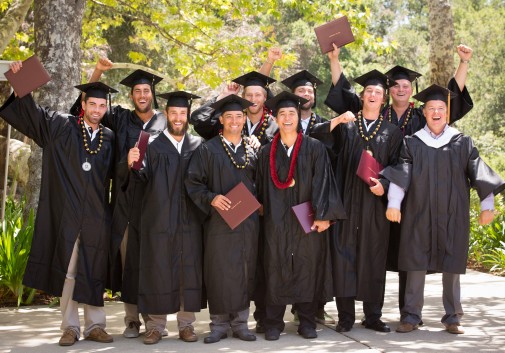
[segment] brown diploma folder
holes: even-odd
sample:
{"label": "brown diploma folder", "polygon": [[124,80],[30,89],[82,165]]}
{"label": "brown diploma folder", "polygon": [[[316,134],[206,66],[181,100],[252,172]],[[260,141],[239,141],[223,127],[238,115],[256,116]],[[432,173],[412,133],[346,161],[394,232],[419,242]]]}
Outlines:
{"label": "brown diploma folder", "polygon": [[148,144],[149,140],[150,134],[144,131],[141,131],[138,140],[135,147],[139,148],[140,155],[138,161],[133,163],[131,167],[132,169],[139,170],[141,169]]}
{"label": "brown diploma folder", "polygon": [[225,195],[231,202],[231,207],[227,211],[223,211],[215,207],[217,211],[232,230],[235,228],[253,213],[260,208],[260,204],[255,197],[241,181],[240,183],[233,188]]}
{"label": "brown diploma folder", "polygon": [[339,48],[354,41],[354,37],[350,25],[346,16],[344,16],[339,18],[322,25],[314,28],[315,33],[320,46],[321,50],[323,54],[333,51],[333,47],[332,44],[335,43]]}
{"label": "brown diploma folder", "polygon": [[361,156],[359,164],[356,173],[356,175],[362,179],[366,183],[370,186],[374,186],[374,183],[370,181],[370,177],[378,179],[379,177],[379,173],[384,167],[371,155],[365,150],[363,150]]}
{"label": "brown diploma folder", "polygon": [[52,79],[41,63],[37,56],[34,55],[22,62],[22,67],[20,71],[14,74],[11,69],[4,73],[17,95],[21,98],[25,96],[37,88],[45,84]]}

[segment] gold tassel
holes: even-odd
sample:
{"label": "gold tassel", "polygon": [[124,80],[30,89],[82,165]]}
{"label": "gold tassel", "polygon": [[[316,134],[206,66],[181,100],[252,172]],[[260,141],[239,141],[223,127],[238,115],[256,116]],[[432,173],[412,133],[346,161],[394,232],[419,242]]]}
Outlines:
{"label": "gold tassel", "polygon": [[447,118],[446,118],[448,126],[450,123],[450,105],[451,97],[451,93],[449,90],[448,94],[447,113]]}

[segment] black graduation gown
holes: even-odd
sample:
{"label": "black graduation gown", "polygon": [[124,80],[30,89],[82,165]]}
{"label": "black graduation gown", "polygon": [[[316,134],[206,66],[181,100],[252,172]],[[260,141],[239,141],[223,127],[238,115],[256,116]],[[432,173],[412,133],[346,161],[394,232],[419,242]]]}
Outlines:
{"label": "black graduation gown", "polygon": [[[343,73],[335,85],[332,85],[325,101],[325,104],[338,114],[342,114],[349,110],[355,114],[362,109],[362,101]],[[466,85],[462,92],[453,76],[446,87],[458,95],[451,100],[450,123],[454,123],[460,119],[473,108],[473,102],[466,87]],[[412,114],[407,123],[401,130],[405,136],[409,136],[421,129],[426,125],[426,120],[423,114],[421,107],[413,108]],[[398,118],[395,111],[392,110],[390,122],[397,126],[402,127],[404,122],[405,116]],[[389,120],[389,110],[393,106],[385,106],[381,113],[383,117]]]}
{"label": "black graduation gown", "polygon": [[[254,281],[257,256],[257,247],[259,227],[258,222],[258,212],[254,213],[232,231],[211,204],[215,196],[219,194],[224,195],[242,181],[252,194],[256,194],[254,179],[256,159],[253,149],[247,146],[250,164],[244,169],[238,169],[233,165],[222,144],[219,136],[216,137],[201,145],[194,153],[189,165],[187,178],[185,182],[188,194],[194,202],[207,216],[204,225],[204,281],[206,288],[210,314],[223,314],[241,311],[247,309],[254,289]],[[245,152],[242,146],[235,153],[229,150],[237,163],[243,165],[245,161]]]}
{"label": "black graduation gown", "polygon": [[[305,234],[291,208],[307,201],[311,201],[315,212],[315,220],[334,220],[344,218],[345,214],[336,186],[329,159],[323,143],[304,135],[299,152],[294,176],[295,186],[279,190],[273,183],[270,173],[270,155],[272,143],[267,144],[259,153],[257,179],[259,200],[263,204],[265,229],[264,262],[266,285],[266,303],[272,305],[282,305],[306,302],[324,302],[331,301],[333,296],[332,291],[331,260],[329,249],[329,236],[328,231],[320,233],[316,231]],[[286,180],[291,160],[282,144],[278,142],[276,154],[276,169],[280,180]]]}
{"label": "black graduation gown", "polygon": [[[110,237],[110,211],[108,190],[112,173],[114,136],[109,129],[103,127],[103,142],[98,154],[89,154],[84,148],[82,128],[76,117],[42,108],[35,103],[31,95],[21,98],[11,96],[0,109],[0,115],[15,128],[35,141],[43,150],[42,176],[39,201],[31,250],[24,276],[23,284],[29,287],[39,289],[56,296],[61,296],[64,283],[75,242],[80,236],[79,253],[73,298],[77,302],[103,307],[103,296],[107,274],[107,259]],[[95,150],[99,143],[99,135],[90,144],[90,150]],[[86,172],[81,168],[86,159],[91,165],[91,170]],[[89,135],[85,134],[89,144]]]}
{"label": "black graduation gown", "polygon": [[[334,140],[334,150],[337,155],[335,174],[347,216],[346,220],[339,222],[333,227],[332,247],[334,284],[334,293],[336,297],[356,297],[357,300],[371,302],[381,302],[385,282],[385,271],[389,234],[389,222],[385,216],[387,205],[387,192],[389,184],[386,179],[381,179],[385,192],[384,197],[377,197],[369,190],[369,186],[356,175],[357,169],[362,151],[366,149],[367,143],[360,135],[357,127],[354,123],[338,124],[332,132]],[[376,135],[368,141],[368,147],[382,166],[394,165],[397,161],[403,136],[398,128],[384,120]],[[377,124],[371,127],[372,132]]]}
{"label": "black graduation gown", "polygon": [[[113,212],[110,254],[111,267],[110,280],[110,286],[113,292],[121,291],[122,300],[128,303],[136,304],[137,300],[139,273],[138,269],[140,241],[139,236],[142,198],[144,194],[144,184],[137,179],[131,181],[126,192],[120,188],[128,177],[127,156],[129,151],[137,142],[141,129],[147,132],[152,136],[158,136],[166,127],[166,117],[160,112],[156,112],[144,129],[142,120],[137,116],[135,112],[124,108],[118,105],[113,107],[111,112],[105,115],[102,123],[113,131],[116,139],[115,150],[115,171],[112,186],[112,198]],[[126,228],[128,227],[128,241],[124,270],[121,266],[120,247]],[[80,96],[72,108],[70,113],[78,115],[81,109]]]}
{"label": "black graduation gown", "polygon": [[[222,125],[219,120],[219,114],[210,106],[216,102],[217,97],[214,97],[199,108],[193,111],[190,118],[190,121],[193,125],[196,132],[202,137],[207,140],[209,140],[218,135],[221,130],[222,132]],[[266,122],[264,127],[258,125],[253,132],[253,133],[258,139],[262,146],[266,144],[272,140],[274,135],[278,131],[278,127],[273,118],[268,112],[265,116]],[[244,126],[244,135],[248,136],[250,135],[247,128],[247,123]]]}
{"label": "black graduation gown", "polygon": [[386,168],[382,173],[385,177],[407,191],[402,204],[401,237],[399,259],[399,269],[406,271],[419,271],[423,270],[463,274],[466,270],[469,242],[470,187],[475,188],[481,201],[491,193],[495,195],[505,189],[505,182],[480,158],[471,138],[462,134],[453,128],[454,134],[444,145],[438,148],[428,146],[417,135],[406,137],[402,150],[400,162],[396,167]]}
{"label": "black graduation gown", "polygon": [[184,185],[184,179],[193,152],[202,142],[201,138],[186,133],[180,154],[163,132],[148,147],[145,159],[146,165],[144,169],[131,175],[130,179],[139,178],[146,183],[142,206],[140,256],[140,270],[138,304],[139,312],[151,314],[170,314],[180,311],[180,300],[182,294],[185,311],[196,312],[202,308],[203,233],[201,212],[188,197]]}

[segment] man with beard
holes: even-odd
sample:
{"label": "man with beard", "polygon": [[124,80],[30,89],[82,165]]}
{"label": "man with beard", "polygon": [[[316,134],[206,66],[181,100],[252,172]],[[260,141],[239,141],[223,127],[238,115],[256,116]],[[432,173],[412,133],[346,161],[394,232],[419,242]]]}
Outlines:
{"label": "man with beard", "polygon": [[[140,242],[139,235],[142,197],[144,193],[144,183],[134,179],[126,192],[121,190],[121,186],[128,175],[128,168],[125,167],[129,150],[136,144],[141,130],[150,133],[149,143],[160,134],[166,127],[166,119],[163,113],[152,109],[153,100],[156,109],[155,86],[162,78],[142,70],[136,70],[121,81],[123,85],[130,87],[130,97],[135,108],[133,111],[119,106],[114,106],[111,113],[106,115],[103,120],[103,124],[111,129],[115,134],[116,139],[115,150],[115,170],[112,188],[113,214],[111,253],[111,288],[113,292],[120,291],[125,308],[125,328],[123,335],[128,338],[138,337],[141,323],[137,306],[139,274],[139,254]],[[96,82],[103,73],[113,68],[113,63],[106,58],[100,58],[89,82]],[[73,105],[72,114],[78,114],[79,105]]]}
{"label": "man with beard", "polygon": [[232,231],[215,208],[225,211],[230,208],[230,200],[224,195],[241,182],[251,193],[255,194],[255,177],[256,155],[254,149],[248,145],[242,135],[243,128],[246,120],[243,110],[253,104],[235,95],[229,95],[211,106],[220,113],[220,122],[223,127],[222,133],[203,144],[196,150],[189,165],[187,178],[185,184],[189,196],[206,216],[204,227],[204,277],[208,300],[211,323],[209,336],[204,339],[204,343],[215,343],[227,337],[227,331],[231,327],[233,336],[245,341],[253,341],[257,338],[248,329],[247,323],[251,297],[254,291],[258,243],[259,221],[258,213],[254,212]]}
{"label": "man with beard", "polygon": [[[259,152],[257,180],[259,199],[264,208],[265,236],[264,261],[266,284],[266,301],[265,340],[277,340],[284,329],[283,318],[287,303],[295,305],[300,321],[298,333],[305,338],[310,339],[317,337],[315,320],[317,303],[326,301],[332,298],[331,259],[329,249],[328,229],[330,221],[345,217],[328,156],[325,147],[322,143],[303,134],[299,127],[300,114],[299,109],[307,100],[291,93],[283,92],[265,103],[274,111],[279,129],[273,140]],[[314,220],[311,233],[306,234],[293,213],[292,207],[310,201],[314,212]]]}
{"label": "man with beard", "polygon": [[[159,342],[167,322],[167,314],[177,313],[177,319],[180,339],[186,342],[196,342],[197,338],[192,323],[196,320],[194,312],[200,311],[202,304],[202,226],[199,217],[200,211],[188,197],[183,183],[191,156],[195,150],[202,142],[202,138],[187,133],[189,116],[192,100],[200,97],[185,92],[180,91],[157,95],[168,100],[165,111],[167,119],[167,128],[148,147],[145,159],[145,165],[140,172],[134,172],[129,178],[139,178],[146,183],[142,206],[141,227],[139,292],[138,303],[139,311],[147,316],[144,344],[154,344]],[[138,161],[140,154],[138,147],[130,149],[128,157],[128,165]]]}
{"label": "man with beard", "polygon": [[[386,217],[391,221],[401,223],[401,238],[399,256],[399,269],[407,272],[405,303],[401,310],[401,322],[396,331],[402,333],[410,332],[416,329],[422,317],[426,271],[442,272],[444,314],[441,321],[450,334],[463,334],[464,330],[460,325],[460,319],[464,315],[461,303],[460,274],[465,274],[468,256],[470,221],[470,187],[475,188],[481,202],[481,212],[479,220],[480,225],[490,224],[494,217],[494,196],[505,189],[505,183],[480,157],[472,139],[446,124],[455,94],[443,87],[432,85],[413,97],[425,103],[423,110],[427,125],[410,137],[406,137],[404,143],[399,164],[385,169],[380,173],[391,181],[388,197],[389,201]],[[403,211],[399,212],[402,201],[404,201]]]}
{"label": "man with beard", "polygon": [[386,179],[371,179],[371,187],[356,175],[361,156],[365,150],[370,154],[384,167],[396,164],[403,136],[399,129],[379,114],[386,99],[387,77],[375,69],[355,79],[364,88],[360,95],[363,107],[358,113],[357,119],[352,112],[347,112],[331,120],[328,124],[324,124],[331,133],[334,140],[333,151],[338,155],[335,173],[348,218],[333,227],[332,243],[335,294],[338,312],[337,333],[350,331],[355,321],[355,300],[363,301],[363,309],[365,316],[364,327],[381,332],[390,332],[390,328],[380,319],[382,315],[382,300],[385,282],[386,263],[389,233],[389,221],[382,216],[385,211],[385,203],[381,197],[389,185]]}
{"label": "man with beard", "polygon": [[[82,118],[48,110],[37,105],[30,94],[20,98],[12,95],[0,109],[0,115],[15,128],[35,141],[43,150],[42,174],[39,203],[30,253],[22,284],[60,297],[60,306],[62,314],[61,328],[63,333],[59,341],[60,346],[71,346],[79,339],[81,330],[78,309],[79,303],[84,303],[84,339],[110,344],[114,339],[105,331],[106,321],[103,299],[107,274],[107,262],[110,237],[110,211],[108,187],[112,173],[114,136],[110,130],[102,126],[100,122],[107,110],[107,95],[117,91],[99,82],[76,87],[86,93],[81,105],[83,112]],[[22,67],[21,61],[10,64],[15,75]]]}

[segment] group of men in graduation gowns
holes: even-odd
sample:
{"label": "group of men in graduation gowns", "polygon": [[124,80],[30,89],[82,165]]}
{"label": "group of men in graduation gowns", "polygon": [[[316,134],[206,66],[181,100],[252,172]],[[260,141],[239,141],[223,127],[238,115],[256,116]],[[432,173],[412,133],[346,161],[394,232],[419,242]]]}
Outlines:
{"label": "group of men in graduation gowns", "polygon": [[[134,111],[115,106],[109,114],[101,113],[103,125],[88,132],[84,128],[80,142],[89,154],[78,171],[98,173],[105,192],[113,169],[113,215],[111,244],[98,248],[102,252],[110,250],[113,290],[120,290],[125,304],[125,337],[138,337],[140,325],[139,312],[143,315],[146,326],[145,344],[158,343],[165,332],[166,314],[178,313],[179,337],[189,343],[198,340],[193,328],[194,314],[208,303],[211,317],[210,333],[203,342],[214,343],[226,337],[230,327],[234,337],[251,342],[257,338],[247,327],[250,300],[256,299],[256,333],[265,332],[266,340],[277,340],[284,328],[283,316],[287,303],[296,308],[300,323],[298,333],[305,338],[317,338],[315,319],[325,302],[336,296],[339,315],[336,331],[349,332],[355,321],[354,300],[364,301],[364,327],[387,333],[391,329],[381,320],[389,239],[391,222],[399,222],[398,213],[386,214],[386,197],[407,190],[405,210],[408,215],[415,214],[411,178],[429,171],[428,163],[413,162],[420,155],[410,155],[410,145],[418,147],[416,138],[408,139],[402,148],[403,137],[426,128],[427,112],[407,104],[417,72],[396,66],[386,75],[374,70],[354,80],[364,88],[360,96],[356,96],[340,70],[337,47],[329,54],[333,83],[325,103],[341,115],[325,122],[311,110],[315,105],[315,90],[320,81],[304,70],[282,81],[292,90],[273,97],[268,87],[275,80],[254,71],[238,78],[221,93],[191,114],[191,100],[197,97],[185,92],[158,95],[167,99],[166,116],[151,109],[159,77],[138,70],[121,82],[131,88]],[[447,127],[448,133],[441,141],[461,139],[455,157],[462,165],[454,165],[454,173],[459,173],[465,160],[472,160],[473,173],[458,176],[460,182],[451,186],[456,194],[465,196],[467,179],[488,199],[502,190],[502,181],[480,159],[469,139]],[[400,270],[423,272],[411,283],[405,281],[408,290],[422,288],[424,271],[461,272],[462,258],[458,256],[413,264],[403,258],[418,248],[409,248],[409,228],[420,225],[409,223],[401,227]],[[225,194],[241,181],[262,203],[261,215],[255,212],[232,231],[215,209],[226,210],[230,203]],[[59,295],[63,286],[60,278],[70,278],[67,260],[62,261],[60,275],[42,284],[30,278],[45,266],[37,266],[36,256],[42,246],[38,236],[25,280],[31,286]],[[103,305],[103,299],[95,300],[98,289],[104,290],[107,255],[101,254],[93,264],[104,268],[96,269],[99,280],[94,287],[90,283],[74,292],[75,301],[98,306]],[[448,83],[458,94],[448,115],[452,122],[461,118],[471,107],[471,100],[465,87],[466,69]],[[109,234],[95,233],[92,252],[84,235],[86,221],[80,215],[69,220],[81,220],[79,239],[75,233],[66,242],[65,260],[79,248],[87,256],[99,251],[93,247],[110,238]],[[363,181],[355,173],[364,150],[369,153],[386,169],[380,178]],[[315,216],[312,232],[305,234],[290,208],[311,201]],[[152,136],[140,171],[130,169],[141,156],[136,144],[141,129]],[[398,332],[409,332],[420,323],[421,314],[402,304],[402,325],[411,324]],[[84,335],[102,343],[113,340],[104,330],[105,319],[87,328]],[[25,113],[35,118],[37,110],[29,99],[12,98],[1,109],[2,116],[20,101],[31,106]],[[90,81],[96,86],[101,73],[113,67],[108,59],[101,59]],[[104,196],[101,217],[89,215],[106,230],[110,218]],[[451,333],[459,333],[459,311],[443,322]],[[64,345],[73,344],[79,337],[79,326],[62,335]],[[72,109],[73,114],[87,116],[87,105],[79,100]],[[467,47],[457,48],[463,65],[467,65],[472,52]],[[455,243],[458,255],[466,243],[437,237],[442,244]],[[187,133],[188,120],[207,142]],[[58,170],[58,152],[51,152],[48,164]],[[395,90],[393,104],[384,109],[388,89]],[[468,219],[467,205],[463,203],[457,217]],[[67,117],[62,126],[79,126],[75,118]],[[98,168],[93,161],[99,156],[106,158]],[[464,221],[457,232],[469,235]],[[19,129],[37,138],[30,124],[25,130]],[[452,307],[458,306],[458,293],[454,293]],[[76,152],[75,162],[81,160],[84,153]],[[453,275],[453,287],[457,291],[459,283]],[[418,303],[419,295],[413,299],[407,295],[409,302]],[[50,138],[42,136],[40,144],[44,145]],[[61,190],[73,184],[61,182]],[[242,97],[237,96],[240,86],[244,87]],[[96,335],[90,333],[97,327],[102,330]],[[106,86],[101,90],[110,94],[111,89]],[[98,142],[96,153],[89,153]],[[423,233],[416,244],[423,244]]]}

